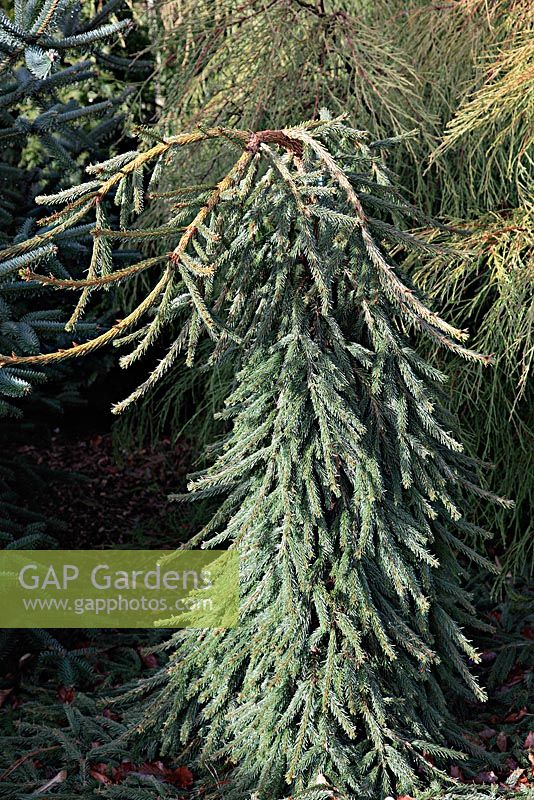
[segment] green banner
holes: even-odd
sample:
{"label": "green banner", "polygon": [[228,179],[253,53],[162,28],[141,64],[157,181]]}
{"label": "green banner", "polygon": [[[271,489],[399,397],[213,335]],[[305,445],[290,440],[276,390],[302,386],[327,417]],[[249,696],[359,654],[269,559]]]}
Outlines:
{"label": "green banner", "polygon": [[239,559],[236,551],[201,550],[158,551],[154,550],[2,550],[0,554],[0,628],[143,628],[158,627],[181,628],[225,628],[237,625],[239,608]]}

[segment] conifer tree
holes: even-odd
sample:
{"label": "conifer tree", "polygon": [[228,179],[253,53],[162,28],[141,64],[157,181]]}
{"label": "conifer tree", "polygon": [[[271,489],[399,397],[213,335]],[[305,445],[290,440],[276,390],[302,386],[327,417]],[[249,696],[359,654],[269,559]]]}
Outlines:
{"label": "conifer tree", "polygon": [[[132,22],[124,17],[124,0],[111,0],[90,17],[76,0],[16,0],[8,12],[0,11],[0,253],[30,235],[36,224],[35,196],[42,190],[54,193],[79,180],[83,161],[105,157],[124,120],[123,105],[127,95],[120,78],[130,60],[108,52],[113,41],[130,30]],[[0,371],[0,436],[3,446],[0,455],[0,545],[7,548],[55,547],[60,523],[43,515],[37,508],[27,508],[28,492],[44,486],[43,472],[12,451],[13,421],[24,418],[28,430],[34,418],[51,409],[56,414],[66,402],[79,401],[79,381],[63,369],[15,367]],[[27,260],[23,257],[4,260],[0,274],[0,348],[5,352],[23,355],[39,352],[44,346],[59,347],[71,341],[65,333],[66,308],[58,308],[31,285],[21,280],[18,272]],[[39,652],[44,663],[53,660],[58,665],[60,679],[71,684],[84,668],[76,653],[70,653],[46,630],[14,637],[9,630],[0,635],[0,661],[5,665],[30,649]],[[61,240],[39,249],[32,258],[63,278],[76,273],[91,240],[87,229],[76,228],[68,232]],[[94,323],[82,322],[75,327],[79,339],[96,330]],[[54,377],[60,389],[39,392],[42,383]],[[30,395],[35,415],[27,414]],[[113,94],[103,85],[103,71]]]}
{"label": "conifer tree", "polygon": [[[124,91],[111,98],[101,97],[90,103],[90,96],[100,89],[96,64],[108,58],[102,49],[119,34],[128,32],[132,21],[118,18],[124,3],[113,0],[90,19],[85,18],[79,3],[73,1],[41,0],[34,2],[16,0],[11,17],[0,11],[0,144],[2,157],[0,163],[0,245],[3,249],[27,237],[35,227],[35,196],[40,191],[54,192],[79,179],[80,161],[84,152],[97,159],[107,152],[110,134],[120,129]],[[22,258],[4,261],[0,276],[0,345],[3,351],[21,355],[39,352],[46,340],[56,347],[69,342],[64,338],[65,312],[40,299],[35,301],[33,288],[19,279],[18,271],[26,261]],[[34,546],[38,541],[51,545],[51,539],[44,533],[51,525],[39,515],[18,508],[16,487],[36,479],[31,470],[9,455],[2,454],[0,465],[0,529],[5,545],[17,541],[17,547]],[[3,370],[0,379],[0,420],[21,418],[29,393],[54,374],[53,370],[18,368]],[[44,246],[36,255],[56,274],[67,278],[87,252],[87,231],[76,229],[52,246]],[[59,398],[41,395],[41,402],[56,409],[64,402],[76,396],[75,385],[70,386],[64,375]],[[81,323],[76,330],[79,337],[95,329],[93,324]]]}
{"label": "conifer tree", "polygon": [[[455,281],[448,281],[447,260],[439,256],[424,263],[413,258],[413,280],[431,297],[435,308],[458,326],[476,330],[473,347],[495,354],[495,369],[475,372],[456,358],[441,357],[438,364],[456,383],[455,403],[470,452],[495,465],[490,483],[516,499],[514,512],[477,503],[471,515],[501,534],[500,556],[504,574],[521,572],[531,560],[532,527],[530,510],[534,501],[532,458],[531,336],[532,256],[532,134],[534,130],[533,5],[529,0],[461,0],[446,4],[420,0],[375,0],[371,3],[354,0],[280,0],[264,4],[249,0],[183,0],[179,3],[162,1],[153,43],[158,83],[166,101],[161,121],[167,134],[195,125],[224,124],[242,128],[277,127],[293,115],[314,117],[321,104],[350,114],[354,125],[367,128],[378,138],[416,128],[419,134],[388,162],[418,205],[470,234],[456,237]],[[154,434],[153,418],[172,425],[172,409],[186,393],[188,384],[178,369],[170,370],[163,384],[120,421],[120,428],[132,438],[140,431]],[[202,176],[214,155],[208,152],[205,159],[180,161],[184,174]]]}
{"label": "conifer tree", "polygon": [[[79,173],[78,157],[85,151],[97,155],[99,146],[120,123],[121,115],[117,113],[125,95],[99,102],[84,102],[83,93],[95,83],[94,57],[98,55],[97,47],[131,26],[130,20],[110,20],[110,15],[121,7],[122,2],[111,2],[91,20],[83,19],[79,3],[42,0],[35,2],[16,1],[12,18],[0,11],[0,144],[2,148],[0,215],[0,234],[4,247],[29,235],[35,224],[34,195],[45,188],[50,192],[61,188],[69,178],[76,180]],[[56,338],[64,328],[61,311],[50,309],[37,311],[28,305],[28,288],[19,282],[17,272],[24,263],[23,258],[5,262],[0,276],[0,333],[3,351],[25,354],[39,351],[41,336]],[[43,380],[41,370],[5,370],[0,379],[0,415],[20,416],[20,411],[14,399],[25,396],[33,385]],[[67,276],[83,250],[83,232],[77,231],[60,244],[42,248],[38,256],[58,274]]]}
{"label": "conifer tree", "polygon": [[[514,587],[509,575],[527,574],[534,558],[534,541],[531,510],[534,500],[534,474],[530,467],[534,434],[532,422],[532,324],[534,288],[534,207],[532,201],[532,155],[534,144],[534,11],[532,3],[522,0],[512,3],[500,0],[484,10],[491,33],[474,62],[474,74],[458,96],[459,102],[444,131],[440,145],[432,157],[432,165],[440,176],[442,208],[456,208],[463,218],[453,222],[465,231],[454,243],[458,253],[445,277],[443,258],[439,257],[414,266],[414,279],[458,326],[476,326],[475,347],[494,353],[495,369],[473,375],[455,358],[448,365],[458,388],[456,402],[464,422],[464,429],[482,458],[496,465],[489,482],[515,498],[514,514],[504,513],[500,508],[475,507],[476,517],[501,535],[502,571],[496,587]],[[476,15],[476,5],[465,0],[465,13],[475,12],[473,22],[477,32],[483,29]],[[444,36],[441,52],[451,37]],[[479,408],[487,409],[486,415],[478,414]]]}
{"label": "conifer tree", "polygon": [[[212,342],[210,366],[229,358],[235,366],[235,380],[222,412],[229,426],[212,467],[190,478],[190,498],[221,498],[217,512],[188,546],[236,548],[241,558],[241,616],[235,629],[179,632],[170,640],[171,662],[158,676],[138,727],[149,744],[174,753],[188,741],[200,761],[232,764],[225,796],[274,798],[314,787],[375,798],[393,787],[404,793],[451,754],[450,745],[465,745],[448,712],[447,697],[484,698],[465,661],[479,658],[462,629],[476,614],[463,585],[466,559],[490,567],[472,545],[482,533],[464,519],[470,494],[491,498],[477,483],[475,466],[454,436],[455,422],[446,411],[442,374],[416,353],[415,340],[422,335],[461,356],[487,364],[488,358],[465,348],[466,333],[450,326],[424,304],[394,260],[398,248],[433,249],[405,230],[406,221],[429,222],[403,198],[381,156],[396,140],[369,141],[367,134],[325,114],[321,120],[286,129],[249,132],[214,128],[171,137],[90,168],[90,181],[43,203],[66,201],[37,235],[6,250],[5,257],[38,260],[38,251],[73,226],[93,218],[93,253],[86,280],[64,280],[26,268],[25,278],[58,288],[82,291],[83,305],[93,291],[159,268],[143,301],[128,315],[94,339],[59,352],[0,359],[4,367],[52,363],[82,355],[108,343],[135,345],[121,360],[126,367],[148,351],[169,325],[183,322],[178,337],[142,386],[114,410],[121,411],[157,382],[183,350],[190,365],[204,331]],[[184,147],[211,146],[212,141],[239,150],[232,167],[216,184],[177,187],[172,157]],[[107,243],[115,239],[149,241],[153,254],[124,269],[113,269]],[[167,210],[165,225],[128,227],[147,199]],[[122,228],[108,227],[109,200],[121,207]]]}

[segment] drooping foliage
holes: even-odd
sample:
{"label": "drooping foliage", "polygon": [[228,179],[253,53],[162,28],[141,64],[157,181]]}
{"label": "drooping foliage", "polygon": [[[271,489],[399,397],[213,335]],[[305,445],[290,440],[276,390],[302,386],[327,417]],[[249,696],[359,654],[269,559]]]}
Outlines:
{"label": "drooping foliage", "polygon": [[471,224],[468,234],[455,237],[456,257],[445,259],[438,255],[414,268],[414,279],[436,303],[438,298],[449,316],[458,326],[474,328],[474,346],[483,352],[495,354],[492,370],[469,369],[462,360],[454,359],[454,379],[457,392],[452,405],[462,417],[462,427],[476,445],[480,457],[494,466],[488,473],[489,486],[514,492],[515,514],[482,505],[475,506],[475,517],[501,536],[504,556],[499,586],[503,585],[510,571],[529,571],[533,561],[531,513],[532,503],[532,484],[529,467],[532,456],[533,435],[531,422],[532,396],[532,330],[534,286],[533,216],[529,206],[504,214],[488,214]]}
{"label": "drooping foliage", "polygon": [[[326,106],[335,114],[348,113],[360,128],[372,130],[377,138],[406,133],[416,128],[422,132],[428,151],[439,134],[434,117],[428,113],[424,95],[424,79],[402,46],[390,21],[401,10],[382,2],[370,4],[356,0],[305,2],[294,0],[276,0],[272,3],[232,0],[175,3],[165,0],[156,4],[158,12],[154,19],[157,66],[154,77],[162,97],[161,129],[168,135],[198,125],[222,125],[254,129],[279,128],[289,119],[317,117],[320,108]],[[209,164],[209,156],[204,160],[183,164],[191,182],[196,182]],[[418,148],[411,139],[398,166],[392,153],[393,165],[412,169]]]}
{"label": "drooping foliage", "polygon": [[[389,163],[420,207],[471,233],[455,240],[455,248],[465,254],[460,263],[475,279],[446,286],[447,264],[439,257],[414,266],[413,278],[431,295],[436,306],[472,332],[494,331],[484,341],[495,356],[496,368],[482,372],[474,383],[461,359],[446,357],[439,363],[459,388],[453,410],[460,413],[464,434],[472,455],[479,455],[495,464],[493,488],[499,484],[518,501],[514,512],[487,509],[489,528],[502,532],[505,572],[522,570],[529,559],[521,556],[523,545],[533,537],[528,522],[534,491],[530,466],[532,434],[530,399],[523,389],[532,382],[528,356],[531,334],[524,329],[530,314],[528,298],[532,295],[532,270],[529,243],[533,229],[529,198],[532,192],[532,133],[534,129],[533,52],[533,6],[528,0],[500,0],[491,4],[470,0],[438,4],[422,0],[364,3],[357,0],[310,2],[283,0],[268,4],[222,0],[205,4],[160,2],[155,49],[159,64],[155,77],[163,99],[162,130],[170,134],[189,125],[231,124],[241,127],[277,127],[296,114],[313,116],[321,105],[349,113],[353,125],[370,129],[376,138],[417,128],[418,136],[409,140],[401,158],[393,154]],[[123,418],[119,427],[133,439],[154,430],[151,420],[169,424],[187,394],[189,383],[178,368],[171,368],[163,385]],[[201,159],[177,161],[191,182],[203,181],[213,158],[225,158],[214,147]],[[521,296],[523,313],[508,315],[503,337],[492,323]],[[512,379],[506,367],[510,351],[524,364],[520,385]],[[520,230],[512,245],[515,255],[509,257],[508,234],[518,219]],[[487,245],[484,230],[497,233],[500,243]],[[481,408],[491,408],[489,415],[480,415]]]}
{"label": "drooping foliage", "polygon": [[[120,412],[156,383],[183,351],[190,365],[204,333],[211,341],[208,365],[231,359],[235,376],[223,413],[230,426],[213,465],[191,479],[192,498],[220,497],[217,513],[189,545],[238,547],[241,558],[242,619],[236,629],[179,633],[171,642],[171,666],[160,674],[158,696],[149,700],[140,726],[148,740],[172,753],[190,739],[199,760],[230,760],[235,764],[227,796],[275,797],[312,786],[319,774],[328,787],[371,797],[392,787],[408,792],[422,774],[437,771],[426,757],[448,758],[450,743],[465,745],[448,712],[445,691],[464,697],[484,697],[465,662],[479,658],[461,627],[473,623],[475,611],[462,585],[465,558],[491,568],[471,545],[484,533],[466,520],[470,495],[491,499],[477,484],[476,465],[454,437],[455,422],[444,406],[443,375],[417,353],[414,340],[422,336],[464,358],[487,364],[488,358],[465,348],[466,334],[441,319],[423,303],[394,258],[395,250],[434,251],[434,246],[408,233],[406,226],[429,221],[403,198],[381,156],[396,140],[375,141],[340,120],[325,119],[290,128],[253,133],[217,128],[161,139],[148,148],[89,167],[91,180],[43,203],[65,202],[35,236],[6,250],[5,257],[38,261],[38,252],[75,225],[92,223],[93,250],[87,279],[64,279],[26,268],[25,280],[83,293],[77,309],[98,289],[156,271],[138,307],[97,337],[59,352],[0,359],[4,367],[62,362],[110,343],[133,347],[120,361],[125,368],[147,353],[169,327],[179,326],[174,342],[143,384],[114,409]],[[213,139],[237,153],[226,175],[201,186],[180,186],[173,159],[184,150],[211,145]],[[148,241],[156,252],[126,268],[114,268],[107,244],[115,239]],[[157,227],[125,227],[141,213],[147,195],[165,221]],[[120,205],[122,228],[109,227],[110,205]]]}
{"label": "drooping foliage", "polygon": [[489,483],[516,498],[516,509],[513,515],[476,508],[477,517],[502,535],[503,567],[500,586],[510,572],[529,571],[532,560],[532,538],[531,511],[534,498],[534,484],[530,467],[534,434],[532,427],[532,300],[534,287],[532,190],[534,110],[534,16],[531,3],[497,3],[487,8],[487,16],[492,32],[488,43],[475,62],[476,69],[432,159],[438,176],[444,172],[449,176],[443,198],[467,218],[456,222],[468,232],[454,242],[459,254],[451,273],[440,257],[416,266],[413,277],[459,325],[475,331],[475,345],[494,354],[495,368],[489,372],[468,375],[457,358],[447,367],[459,388],[455,407],[462,416],[463,428],[479,455],[495,465]]}
{"label": "drooping foliage", "polygon": [[[532,133],[532,8],[528,0],[502,0],[489,4],[468,0],[440,5],[423,0],[365,3],[358,0],[307,2],[280,0],[266,4],[254,1],[222,0],[204,4],[163,0],[158,5],[159,34],[154,49],[163,56],[154,77],[163,96],[162,126],[168,134],[192,124],[230,124],[241,127],[278,127],[290,116],[313,117],[324,104],[337,113],[348,113],[357,126],[373,131],[377,137],[417,130],[419,137],[408,142],[403,158],[391,162],[422,207],[431,213],[464,218],[483,211],[496,211],[505,195],[509,206],[516,206],[521,182],[528,193],[529,149]],[[441,142],[446,128],[447,134],[429,171],[428,158]],[[199,172],[207,165],[203,162],[188,167]]]}

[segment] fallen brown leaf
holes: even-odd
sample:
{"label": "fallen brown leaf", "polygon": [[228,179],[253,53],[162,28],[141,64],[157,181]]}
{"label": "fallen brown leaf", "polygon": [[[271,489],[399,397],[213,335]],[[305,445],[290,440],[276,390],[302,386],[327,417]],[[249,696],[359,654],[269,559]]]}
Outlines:
{"label": "fallen brown leaf", "polygon": [[510,774],[506,781],[506,785],[514,788],[519,781],[525,771],[525,770],[521,768],[517,768]]}
{"label": "fallen brown leaf", "polygon": [[62,703],[69,704],[73,702],[76,696],[76,692],[72,687],[60,686],[57,692],[57,697]]}
{"label": "fallen brown leaf", "polygon": [[[169,778],[169,782],[181,788],[188,788],[193,784],[194,778],[193,773],[186,767],[179,767],[174,770],[174,775],[171,781]],[[407,796],[403,800],[413,800]]]}
{"label": "fallen brown leaf", "polygon": [[505,718],[505,722],[515,722],[520,720],[528,714],[527,709],[524,707],[518,711],[509,713]]}
{"label": "fallen brown leaf", "polygon": [[107,769],[107,765],[104,763],[96,763],[93,767],[89,769],[89,774],[99,783],[108,785],[113,783],[112,779],[106,774]]}
{"label": "fallen brown leaf", "polygon": [[161,761],[151,762],[146,762],[140,765],[135,765],[131,762],[125,761],[119,767],[112,769],[113,783],[118,784],[122,782],[128,774],[133,773],[141,775],[152,775],[162,780],[179,788],[185,789],[190,787],[194,780],[193,773],[187,767],[169,768],[164,765]]}

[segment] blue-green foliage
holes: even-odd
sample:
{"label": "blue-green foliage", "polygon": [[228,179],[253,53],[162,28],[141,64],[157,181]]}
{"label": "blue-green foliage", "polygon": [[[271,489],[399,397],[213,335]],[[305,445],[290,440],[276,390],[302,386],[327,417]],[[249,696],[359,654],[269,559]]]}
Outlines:
{"label": "blue-green foliage", "polygon": [[[416,352],[420,335],[464,358],[485,363],[487,358],[465,348],[465,336],[424,305],[394,257],[398,249],[434,250],[405,229],[426,219],[400,193],[382,157],[397,140],[370,141],[368,135],[326,115],[323,120],[277,131],[202,130],[151,143],[150,147],[90,169],[101,181],[88,183],[67,200],[57,224],[5,254],[9,259],[54,243],[67,227],[95,217],[94,243],[88,279],[76,282],[42,278],[42,282],[82,290],[82,296],[147,271],[157,271],[142,301],[127,317],[91,341],[57,353],[2,360],[3,365],[28,366],[70,359],[108,343],[134,346],[120,361],[125,368],[145,354],[167,330],[179,331],[169,350],[144,383],[114,410],[122,411],[158,382],[182,355],[192,365],[202,335],[211,339],[209,366],[232,359],[236,374],[222,413],[229,427],[210,468],[190,477],[191,498],[216,498],[220,507],[189,545],[238,548],[241,558],[241,620],[236,629],[180,632],[170,641],[171,667],[159,674],[148,702],[138,702],[139,730],[149,752],[175,753],[187,742],[197,761],[235,764],[224,797],[246,798],[254,791],[265,800],[305,791],[319,781],[336,791],[368,798],[411,791],[423,774],[440,774],[436,764],[457,754],[450,747],[469,747],[447,711],[446,691],[462,699],[485,697],[465,662],[479,658],[462,627],[475,622],[475,609],[462,585],[467,561],[492,569],[473,545],[482,532],[466,521],[470,495],[495,500],[477,484],[476,467],[455,437],[456,421],[447,413],[442,374]],[[206,186],[180,187],[173,169],[173,151],[213,139],[238,150],[232,169]],[[112,269],[103,239],[145,238],[156,253],[126,269]],[[158,205],[164,225],[124,228],[142,210],[147,196]],[[102,224],[113,204],[121,205],[121,230],[110,230]]]}
{"label": "blue-green foliage", "polygon": [[[34,198],[40,191],[55,192],[77,180],[83,161],[106,157],[111,136],[120,134],[124,115],[120,109],[128,92],[121,90],[111,97],[101,83],[99,58],[119,34],[126,35],[132,23],[124,17],[125,2],[113,0],[91,19],[84,18],[80,3],[69,0],[16,0],[10,15],[0,10],[0,249],[24,240],[34,230],[37,217],[44,213],[35,206]],[[65,332],[66,312],[44,293],[36,294],[35,285],[23,280],[20,273],[30,264],[39,263],[43,270],[62,277],[78,271],[90,252],[86,241],[90,240],[88,228],[71,230],[54,245],[40,247],[37,260],[25,253],[4,261],[0,276],[0,350],[26,356],[50,347],[67,346],[75,335],[78,339],[95,330],[94,324],[80,323],[69,337]],[[43,475],[21,458],[3,447],[0,456],[0,544],[20,548],[53,547],[59,522],[44,517],[36,508],[27,509],[29,492],[44,484]],[[77,399],[77,383],[65,370],[15,367],[0,371],[0,437],[11,440],[12,429],[24,415],[30,395],[35,412],[59,411],[63,403]],[[65,674],[78,677],[76,662],[51,635],[42,630],[34,636],[33,648],[52,655]],[[2,660],[8,661],[16,641],[8,634],[2,639]],[[37,389],[50,378],[60,387],[47,393]],[[15,647],[30,648],[19,640]]]}
{"label": "blue-green foliage", "polygon": [[[6,246],[27,237],[34,227],[36,215],[34,196],[45,188],[49,192],[78,178],[80,154],[96,156],[109,135],[121,122],[120,108],[124,96],[89,103],[87,87],[96,87],[95,47],[104,45],[120,32],[127,33],[131,21],[113,18],[124,4],[114,0],[91,20],[83,20],[79,3],[62,0],[42,0],[35,2],[16,1],[11,18],[0,11],[0,145],[2,149],[0,213],[0,238]],[[55,309],[33,310],[27,284],[20,280],[19,272],[28,264],[28,256],[22,255],[4,263],[0,276],[0,335],[3,350],[23,354],[39,352],[47,341],[56,341],[64,326],[64,313]],[[42,247],[38,255],[52,274],[66,276],[88,250],[82,239],[87,231],[73,232],[55,247]],[[0,383],[1,415],[20,415],[20,404],[12,401],[26,395],[43,377],[41,371],[7,370]]]}

